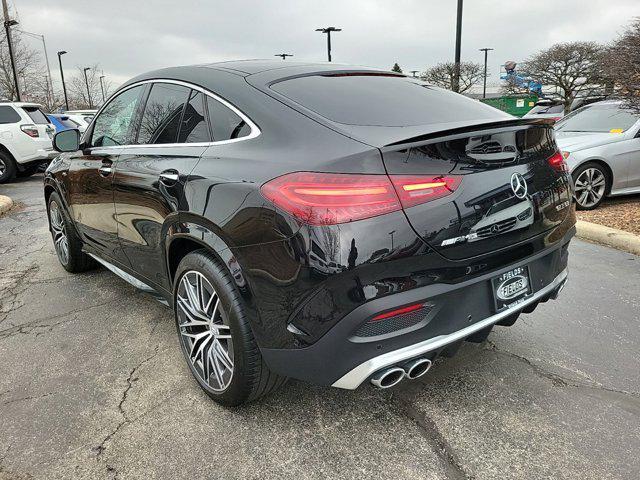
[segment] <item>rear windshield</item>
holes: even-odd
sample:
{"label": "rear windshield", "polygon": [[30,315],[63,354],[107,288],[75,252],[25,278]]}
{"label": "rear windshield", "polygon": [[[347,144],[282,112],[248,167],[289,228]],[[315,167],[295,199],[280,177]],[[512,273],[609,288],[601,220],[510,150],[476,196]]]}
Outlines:
{"label": "rear windshield", "polygon": [[40,109],[36,107],[22,107],[24,111],[25,111],[35,124],[48,124],[50,123],[48,119],[44,113]]}
{"label": "rear windshield", "polygon": [[72,120],[67,117],[63,118],[57,117],[57,120],[64,126],[68,128],[77,128],[80,124]]}
{"label": "rear windshield", "polygon": [[480,102],[449,91],[427,85],[417,79],[390,75],[372,74],[330,74],[299,77],[279,82],[271,86],[272,89],[308,109],[332,121],[344,124],[378,126],[405,126],[487,119],[502,119],[510,116]]}
{"label": "rear windshield", "polygon": [[593,132],[622,133],[635,124],[640,118],[637,114],[621,108],[615,104],[605,104],[603,105],[593,104],[581,108],[571,113],[558,123],[556,129],[557,131],[574,132]]}
{"label": "rear windshield", "polygon": [[564,109],[564,105],[539,105],[534,107],[528,112],[530,115],[543,114],[550,114],[563,113]]}

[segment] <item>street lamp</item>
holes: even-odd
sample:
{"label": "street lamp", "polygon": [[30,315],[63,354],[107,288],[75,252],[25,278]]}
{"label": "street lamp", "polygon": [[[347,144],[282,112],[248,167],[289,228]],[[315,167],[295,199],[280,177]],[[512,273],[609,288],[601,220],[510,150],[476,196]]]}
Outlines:
{"label": "street lamp", "polygon": [[487,72],[487,63],[488,51],[492,51],[494,49],[492,48],[482,48],[478,50],[484,52],[484,72],[483,93],[483,99],[486,98],[486,92]]}
{"label": "street lamp", "polygon": [[91,67],[87,67],[83,69],[84,76],[87,89],[89,106],[89,110],[93,108],[91,96],[90,91],[87,74],[87,71],[91,69]]}
{"label": "street lamp", "polygon": [[287,58],[285,57],[292,57],[293,55],[294,54],[283,53],[279,53],[281,54],[276,54],[273,56],[280,57],[284,60]]}
{"label": "street lamp", "polygon": [[67,93],[66,88],[63,71],[61,59],[61,56],[67,53],[66,51],[58,51],[57,54],[59,61],[59,65],[60,71],[63,90],[65,101],[66,110],[69,110],[69,107]]}
{"label": "street lamp", "polygon": [[342,30],[342,29],[337,28],[333,27],[327,27],[323,28],[319,28],[315,30],[318,32],[327,33],[327,49],[328,61],[330,62],[332,61],[331,54],[331,32],[338,32]]}
{"label": "street lamp", "polygon": [[458,0],[457,5],[456,39],[455,46],[455,54],[454,75],[452,84],[454,92],[459,92],[460,67],[461,53],[461,40],[462,20],[463,0]]}
{"label": "street lamp", "polygon": [[11,26],[19,25],[16,20],[9,19],[8,12],[8,8],[5,0],[3,0],[4,17],[5,19],[4,23],[6,34],[7,42],[15,87],[16,96],[17,102],[21,101],[21,97],[16,66],[15,61],[13,49],[11,34]]}
{"label": "street lamp", "polygon": [[105,75],[103,75],[99,77],[99,78],[101,89],[103,101],[103,105],[105,101],[105,94],[103,82],[103,78],[105,78]]}
{"label": "street lamp", "polygon": [[49,61],[48,58],[48,54],[44,35],[29,32],[22,30],[18,30],[23,34],[30,36],[33,38],[37,38],[41,40],[43,44],[43,46],[48,75],[46,83],[47,91],[47,97],[50,104],[52,103],[53,91],[52,80]]}

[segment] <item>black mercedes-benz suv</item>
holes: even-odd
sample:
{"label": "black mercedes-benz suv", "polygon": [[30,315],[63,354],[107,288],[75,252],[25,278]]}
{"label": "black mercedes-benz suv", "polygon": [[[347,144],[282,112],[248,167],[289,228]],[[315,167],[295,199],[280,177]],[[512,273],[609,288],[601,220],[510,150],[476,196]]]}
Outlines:
{"label": "black mercedes-benz suv", "polygon": [[382,389],[425,374],[438,355],[451,356],[463,341],[483,341],[495,325],[512,325],[520,313],[531,313],[540,302],[555,299],[567,278],[568,243],[576,230],[570,182],[550,124],[542,120],[521,120],[462,96],[392,72],[343,65],[264,61],[240,61],[157,70],[140,76],[123,85],[102,107],[81,139],[75,129],[55,135],[55,148],[63,153],[47,169],[44,186],[50,228],[59,260],[67,271],[79,272],[101,264],[142,289],[149,290],[173,308],[179,340],[188,366],[202,388],[216,401],[232,406],[256,399],[291,378],[353,390],[367,380]]}

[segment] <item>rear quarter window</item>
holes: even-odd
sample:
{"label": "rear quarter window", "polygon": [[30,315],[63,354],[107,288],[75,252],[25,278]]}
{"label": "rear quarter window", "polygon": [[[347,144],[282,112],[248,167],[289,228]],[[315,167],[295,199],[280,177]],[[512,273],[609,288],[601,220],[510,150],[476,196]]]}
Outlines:
{"label": "rear quarter window", "polygon": [[0,106],[0,124],[7,124],[16,123],[20,121],[21,119],[20,115],[16,112],[14,108],[10,106]]}
{"label": "rear quarter window", "polygon": [[384,74],[350,73],[337,74],[313,75],[284,80],[271,85],[271,89],[283,95],[298,104],[334,122],[351,125],[399,127],[440,123],[493,119],[498,120],[512,117],[503,112],[477,101],[449,91],[428,85],[423,82],[413,78]]}
{"label": "rear quarter window", "polygon": [[23,109],[32,120],[36,124],[46,124],[50,123],[48,119],[44,113],[40,109],[36,107],[22,107]]}

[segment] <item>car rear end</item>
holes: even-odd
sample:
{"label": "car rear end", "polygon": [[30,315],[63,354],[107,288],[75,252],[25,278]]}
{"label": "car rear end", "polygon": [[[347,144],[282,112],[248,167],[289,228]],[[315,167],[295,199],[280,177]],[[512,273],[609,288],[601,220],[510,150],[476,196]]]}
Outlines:
{"label": "car rear end", "polygon": [[15,142],[15,147],[18,154],[16,161],[23,166],[27,166],[31,164],[50,160],[57,155],[52,146],[52,138],[55,133],[55,129],[46,115],[42,111],[40,106],[36,104],[21,103],[13,105],[21,116],[22,120],[18,126],[20,133],[16,133],[18,142]]}
{"label": "car rear end", "polygon": [[[294,108],[317,117],[318,121],[375,149],[383,170],[340,173],[333,161],[330,171],[297,171],[276,177],[262,186],[261,192],[283,215],[295,219],[301,227],[280,257],[280,268],[297,265],[296,279],[269,291],[268,303],[278,305],[285,314],[290,343],[275,345],[262,341],[262,352],[271,369],[279,373],[316,383],[352,389],[368,380],[382,388],[424,374],[438,354],[451,355],[459,344],[498,323],[509,324],[519,312],[531,312],[540,303],[556,297],[567,279],[568,243],[575,232],[570,183],[562,156],[558,151],[549,121],[519,120],[468,99],[405,78],[368,82],[371,78],[395,76],[368,72],[329,72],[323,79],[272,89]],[[252,284],[258,298],[268,295],[263,281]],[[330,100],[313,102],[324,92]],[[270,309],[263,302],[262,313]]]}

